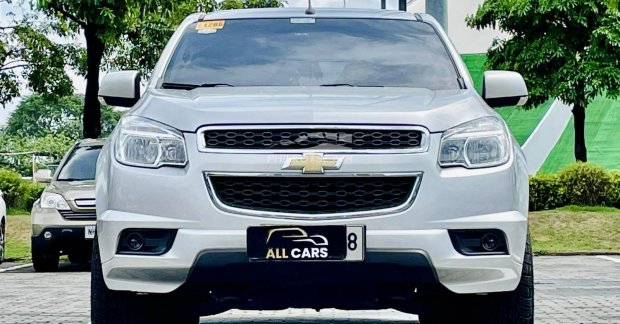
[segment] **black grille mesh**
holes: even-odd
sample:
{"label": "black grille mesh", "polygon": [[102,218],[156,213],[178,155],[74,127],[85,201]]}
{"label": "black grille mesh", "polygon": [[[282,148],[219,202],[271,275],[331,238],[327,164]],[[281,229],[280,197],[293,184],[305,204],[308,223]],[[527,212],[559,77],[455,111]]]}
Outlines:
{"label": "black grille mesh", "polygon": [[251,177],[229,176],[210,176],[214,192],[223,204],[233,207],[252,210],[312,214],[341,213],[378,210],[402,205],[406,203],[415,185],[416,177],[366,177],[362,178],[318,177]]}
{"label": "black grille mesh", "polygon": [[344,147],[352,149],[413,149],[421,147],[422,137],[422,132],[418,130],[382,130],[360,129],[240,129],[227,129],[225,130],[206,130],[203,134],[207,148],[218,149],[303,149],[308,148],[336,146],[340,148]]}

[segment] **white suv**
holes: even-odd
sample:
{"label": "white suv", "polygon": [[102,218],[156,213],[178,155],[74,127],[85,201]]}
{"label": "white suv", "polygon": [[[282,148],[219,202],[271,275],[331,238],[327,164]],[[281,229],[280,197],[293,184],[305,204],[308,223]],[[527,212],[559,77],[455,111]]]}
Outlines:
{"label": "white suv", "polygon": [[515,72],[495,71],[486,72],[483,97],[479,96],[460,57],[436,21],[431,16],[390,11],[339,9],[286,9],[232,10],[190,16],[182,23],[164,51],[144,95],[140,98],[137,71],[109,73],[101,84],[100,96],[110,104],[132,106],[102,150],[97,166],[97,236],[94,243],[92,278],[92,323],[160,322],[198,322],[198,317],[232,309],[267,310],[290,308],[395,309],[420,315],[421,322],[532,323],[534,307],[532,258],[528,238],[528,180],[523,153],[493,107],[523,104],[529,95],[522,77]]}

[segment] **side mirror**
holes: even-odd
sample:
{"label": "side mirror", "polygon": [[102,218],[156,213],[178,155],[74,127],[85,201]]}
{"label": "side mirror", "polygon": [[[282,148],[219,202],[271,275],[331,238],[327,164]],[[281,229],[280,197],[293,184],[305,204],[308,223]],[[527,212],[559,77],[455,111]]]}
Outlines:
{"label": "side mirror", "polygon": [[137,103],[140,98],[140,73],[137,71],[121,71],[107,74],[101,81],[99,92],[99,97],[102,98],[105,103],[109,105],[123,107],[131,107]]}
{"label": "side mirror", "polygon": [[48,169],[41,169],[36,171],[33,177],[35,182],[42,183],[51,183],[52,179],[52,171]]}
{"label": "side mirror", "polygon": [[484,73],[483,84],[483,88],[482,97],[490,107],[521,106],[527,102],[529,96],[527,87],[523,78],[520,73],[509,71],[487,71]]}

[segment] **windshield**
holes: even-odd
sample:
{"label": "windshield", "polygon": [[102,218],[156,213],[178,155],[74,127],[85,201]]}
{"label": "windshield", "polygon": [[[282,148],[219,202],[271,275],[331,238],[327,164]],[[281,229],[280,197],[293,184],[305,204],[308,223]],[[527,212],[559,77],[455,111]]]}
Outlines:
{"label": "windshield", "polygon": [[164,76],[163,88],[191,89],[197,86],[329,86],[398,87],[425,88],[433,90],[459,89],[458,74],[445,46],[431,25],[422,22],[402,20],[372,19],[342,19],[289,18],[283,19],[249,19],[210,21],[199,22],[188,27],[173,55]]}
{"label": "windshield", "polygon": [[97,160],[102,147],[100,146],[93,146],[89,147],[78,147],[73,150],[62,167],[57,178],[58,181],[72,181],[95,180],[95,173]]}

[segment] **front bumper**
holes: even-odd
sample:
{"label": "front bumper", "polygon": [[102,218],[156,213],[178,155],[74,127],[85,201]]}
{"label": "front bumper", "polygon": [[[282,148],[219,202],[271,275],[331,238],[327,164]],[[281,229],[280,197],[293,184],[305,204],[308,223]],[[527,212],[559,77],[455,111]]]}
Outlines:
{"label": "front bumper", "polygon": [[[423,174],[418,193],[411,206],[406,209],[378,215],[333,219],[291,219],[238,213],[218,208],[211,197],[204,179],[205,173],[223,172],[304,175],[280,169],[288,154],[216,154],[198,153],[195,134],[185,134],[190,163],[184,168],[143,169],[124,166],[115,160],[108,144],[100,155],[97,172],[97,227],[104,279],[109,289],[153,293],[168,293],[184,287],[202,254],[235,251],[243,254],[246,250],[246,229],[251,226],[278,225],[288,226],[361,225],[367,228],[366,253],[402,253],[416,258],[420,255],[425,257],[438,282],[454,293],[486,293],[515,290],[520,279],[527,235],[528,184],[524,158],[516,147],[509,163],[489,169],[438,168],[437,159],[441,134],[431,134],[429,152],[412,154],[352,154],[337,173],[348,174],[416,173]],[[152,229],[178,229],[172,249],[160,256],[116,255],[120,233],[126,229]],[[506,234],[508,255],[465,256],[455,250],[448,231],[458,229],[498,229]],[[250,274],[252,267],[244,267],[248,271],[237,274],[239,281]],[[391,262],[396,265],[407,264],[400,259]],[[419,284],[414,277],[410,285]]]}
{"label": "front bumper", "polygon": [[[67,253],[79,252],[88,255],[88,251],[92,250],[93,239],[85,239],[85,226],[55,226],[53,227],[46,227],[42,228],[40,233],[31,237],[32,246],[36,248],[39,251],[63,251],[65,255]],[[51,234],[51,238],[45,238],[45,233],[49,233]]]}
{"label": "front bumper", "polygon": [[[168,218],[111,211],[106,211],[99,219],[97,225],[105,281],[109,289],[156,293],[171,292],[181,287],[191,276],[192,271],[205,271],[216,281],[220,280],[219,276],[208,271],[209,262],[203,262],[205,253],[215,253],[221,259],[220,266],[225,266],[229,263],[246,265],[237,275],[239,282],[252,277],[253,267],[247,262],[245,230],[214,230],[192,229],[190,223]],[[409,261],[424,256],[427,260],[431,271],[439,283],[455,293],[484,293],[514,290],[519,282],[527,230],[527,217],[517,212],[507,212],[451,220],[451,224],[443,223],[444,228],[417,230],[374,230],[368,225],[367,238],[367,256],[376,253],[402,253],[405,257],[393,260],[388,263],[398,266],[406,266]],[[169,252],[161,256],[115,255],[119,233],[126,228],[170,228],[179,229],[173,245]],[[455,251],[446,228],[495,228],[503,231],[508,238],[509,255],[465,256]],[[408,283],[413,285],[428,283],[420,277],[413,276]],[[350,225],[369,224],[369,220],[351,220],[343,223]],[[303,222],[280,222],[269,225],[299,225]],[[272,264],[274,270],[280,265]],[[367,259],[364,264],[372,263]]]}

